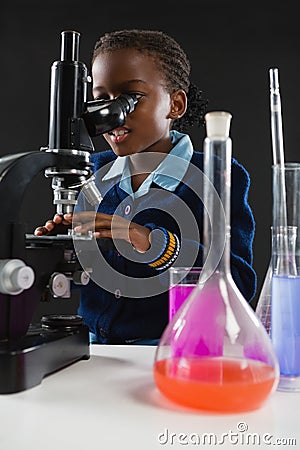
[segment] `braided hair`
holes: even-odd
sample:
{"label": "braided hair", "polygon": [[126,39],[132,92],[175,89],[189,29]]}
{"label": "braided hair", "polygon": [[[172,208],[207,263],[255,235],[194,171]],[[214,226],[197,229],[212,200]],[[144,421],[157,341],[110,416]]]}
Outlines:
{"label": "braided hair", "polygon": [[153,57],[158,69],[162,73],[165,83],[165,87],[170,94],[181,89],[186,92],[188,105],[186,113],[172,123],[172,128],[181,132],[186,132],[188,127],[196,124],[199,126],[204,124],[204,117],[208,101],[202,98],[202,92],[197,86],[190,82],[190,63],[186,54],[179,44],[170,36],[160,31],[152,30],[147,30],[134,29],[130,30],[122,30],[106,33],[96,42],[93,53],[92,63],[99,54],[111,51],[127,48],[133,49],[149,55]]}

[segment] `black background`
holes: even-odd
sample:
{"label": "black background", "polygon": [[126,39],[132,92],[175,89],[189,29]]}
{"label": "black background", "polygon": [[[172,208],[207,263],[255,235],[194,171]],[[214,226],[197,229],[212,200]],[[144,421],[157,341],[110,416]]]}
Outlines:
{"label": "black background", "polygon": [[[285,157],[287,161],[299,161],[299,149],[300,127],[298,122],[300,98],[299,88],[300,42],[299,20],[294,8],[295,2],[218,0],[150,1],[57,0],[47,1],[11,1],[1,6],[0,21],[0,35],[1,81],[0,85],[1,113],[0,155],[18,152],[37,150],[48,143],[48,127],[50,68],[53,61],[60,59],[60,31],[71,29],[81,32],[80,49],[80,60],[86,63],[89,68],[94,43],[100,35],[107,31],[126,28],[139,28],[158,29],[169,33],[183,46],[192,63],[192,81],[200,87],[209,101],[209,110],[226,110],[232,113],[231,137],[233,141],[233,154],[250,172],[251,179],[250,202],[253,209],[257,225],[254,249],[254,266],[258,275],[258,291],[253,303],[257,301],[270,257],[271,194],[271,172],[272,158],[269,105],[269,67],[279,68],[284,131]],[[52,194],[49,182],[41,173],[32,183],[24,201],[21,217],[26,223],[29,232],[53,215]],[[205,129],[191,129],[191,135],[196,148],[201,150]],[[108,148],[101,137],[94,141],[97,151]]]}

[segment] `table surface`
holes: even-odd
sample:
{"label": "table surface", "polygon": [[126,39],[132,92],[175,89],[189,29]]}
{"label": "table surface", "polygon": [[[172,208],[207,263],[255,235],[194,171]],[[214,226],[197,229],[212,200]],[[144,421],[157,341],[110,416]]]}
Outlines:
{"label": "table surface", "polygon": [[240,414],[215,414],[196,411],[177,406],[163,397],[157,389],[153,379],[152,370],[156,347],[148,346],[127,346],[91,345],[91,356],[89,360],[83,360],[45,378],[40,385],[23,392],[0,396],[0,450],[7,450],[83,450],[88,447],[97,450],[129,449],[134,450],[152,450],[166,448],[178,449],[191,448],[222,448],[226,449],[267,448],[300,449],[300,424],[299,420],[300,400],[300,393],[292,393],[274,392],[259,410]]}

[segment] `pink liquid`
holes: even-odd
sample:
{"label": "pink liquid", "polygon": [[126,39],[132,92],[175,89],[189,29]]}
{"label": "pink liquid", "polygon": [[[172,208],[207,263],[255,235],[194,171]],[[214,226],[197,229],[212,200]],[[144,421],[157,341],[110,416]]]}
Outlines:
{"label": "pink liquid", "polygon": [[223,353],[223,344],[225,332],[226,320],[226,315],[225,304],[217,284],[207,282],[205,286],[202,290],[196,289],[191,295],[192,299],[182,321],[183,327],[173,329],[171,337],[172,357],[209,356],[221,356]]}
{"label": "pink liquid", "polygon": [[169,290],[169,321],[170,321],[181,306],[195,287],[195,285],[184,284],[180,285],[181,284],[173,286]]}

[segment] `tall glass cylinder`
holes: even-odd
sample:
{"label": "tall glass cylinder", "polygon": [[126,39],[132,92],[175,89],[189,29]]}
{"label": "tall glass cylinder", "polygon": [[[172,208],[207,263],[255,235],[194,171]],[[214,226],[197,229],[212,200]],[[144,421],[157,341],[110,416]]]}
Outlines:
{"label": "tall glass cylinder", "polygon": [[[270,324],[270,333],[272,342],[279,361],[280,371],[280,379],[278,389],[286,391],[300,391],[300,270],[300,235],[299,231],[300,221],[300,163],[285,163],[284,167],[273,166],[273,210],[276,227],[273,226],[272,253],[272,272],[270,306],[271,317]],[[278,187],[278,181],[284,179],[286,195],[286,220],[287,226],[283,226],[280,210],[282,192]]]}
{"label": "tall glass cylinder", "polygon": [[229,134],[231,115],[223,111],[209,113],[205,116],[207,133],[204,143],[204,231],[205,261],[198,284],[164,331],[156,352],[154,368],[154,378],[157,386],[164,396],[181,405],[204,410],[228,412],[248,411],[258,408],[276,387],[278,382],[278,363],[267,332],[235,284],[230,271],[230,206],[231,184],[231,141]]}

